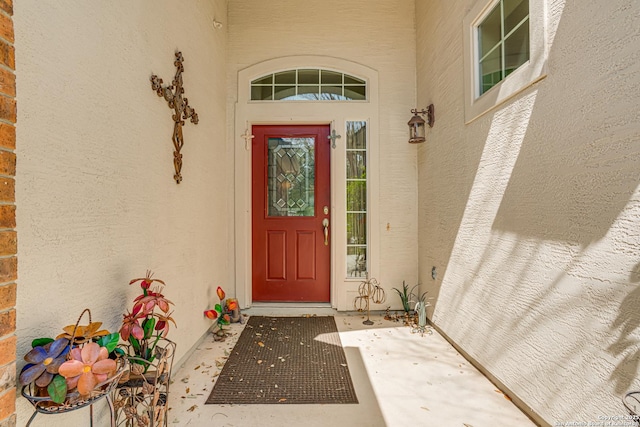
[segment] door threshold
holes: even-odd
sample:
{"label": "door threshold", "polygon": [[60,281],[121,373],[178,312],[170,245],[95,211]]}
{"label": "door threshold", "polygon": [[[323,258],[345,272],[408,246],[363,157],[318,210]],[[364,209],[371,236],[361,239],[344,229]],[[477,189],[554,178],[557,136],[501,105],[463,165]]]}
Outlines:
{"label": "door threshold", "polygon": [[253,302],[251,307],[242,311],[245,315],[264,316],[288,316],[311,315],[319,315],[323,316],[336,314],[336,310],[332,308],[330,303],[311,303],[289,302]]}

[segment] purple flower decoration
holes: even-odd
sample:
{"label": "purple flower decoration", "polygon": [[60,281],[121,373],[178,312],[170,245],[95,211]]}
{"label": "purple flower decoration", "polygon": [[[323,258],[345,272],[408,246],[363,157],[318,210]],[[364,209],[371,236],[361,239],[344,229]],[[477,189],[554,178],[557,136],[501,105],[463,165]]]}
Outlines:
{"label": "purple flower decoration", "polygon": [[65,338],[60,338],[52,342],[43,346],[36,346],[24,356],[24,360],[29,363],[23,369],[20,375],[19,380],[22,385],[26,385],[35,381],[35,384],[40,387],[47,387],[57,373],[59,368],[66,359],[69,349],[69,340]]}

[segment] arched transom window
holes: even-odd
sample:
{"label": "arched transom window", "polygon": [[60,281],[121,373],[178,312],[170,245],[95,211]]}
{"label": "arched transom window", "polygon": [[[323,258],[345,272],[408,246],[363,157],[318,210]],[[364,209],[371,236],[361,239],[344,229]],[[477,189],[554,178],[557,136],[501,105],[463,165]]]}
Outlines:
{"label": "arched transom window", "polygon": [[367,85],[365,80],[350,75],[335,71],[322,69],[295,69],[268,74],[251,81],[251,101],[291,100],[298,101],[342,101],[367,100]]}

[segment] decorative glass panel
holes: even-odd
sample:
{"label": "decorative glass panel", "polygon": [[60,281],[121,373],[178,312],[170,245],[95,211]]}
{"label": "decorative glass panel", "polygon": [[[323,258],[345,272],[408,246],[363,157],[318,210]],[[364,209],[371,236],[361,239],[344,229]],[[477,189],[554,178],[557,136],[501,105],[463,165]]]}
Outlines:
{"label": "decorative glass panel", "polygon": [[322,86],[322,93],[324,94],[328,94],[332,96],[332,99],[341,99],[343,91],[341,86]]}
{"label": "decorative glass panel", "polygon": [[264,101],[280,100],[295,101],[340,101],[367,100],[367,85],[365,80],[335,71],[316,69],[299,69],[297,70],[288,70],[259,77],[251,82],[251,100]]}
{"label": "decorative glass panel", "polygon": [[293,86],[275,86],[275,94],[274,99],[277,100],[287,99],[288,98],[295,95],[296,88]]}
{"label": "decorative glass panel", "polygon": [[319,86],[315,85],[317,86],[298,86],[298,93],[299,95],[306,94],[313,94],[317,99],[317,96],[319,92]]}
{"label": "decorative glass panel", "polygon": [[297,71],[293,70],[291,71],[281,72],[275,74],[275,84],[278,85],[278,84],[295,85],[296,83],[296,72]]}
{"label": "decorative glass panel", "polygon": [[366,179],[366,151],[362,150],[354,151],[356,150],[351,150],[346,152],[347,168],[347,179]]}
{"label": "decorative glass panel", "polygon": [[298,71],[298,84],[305,84],[318,85],[320,81],[319,82],[319,78],[320,70],[314,69],[302,69]]}
{"label": "decorative glass panel", "polygon": [[348,194],[347,197],[347,210],[353,212],[366,212],[367,207],[366,186],[366,181],[349,181],[347,187]]}
{"label": "decorative glass panel", "polygon": [[480,47],[480,57],[482,58],[498,44],[502,40],[501,31],[501,21],[500,23],[501,11],[500,4],[497,4],[490,14],[487,17],[478,28]]}
{"label": "decorative glass panel", "polygon": [[315,138],[268,138],[268,216],[314,216],[315,212],[314,196],[315,182]]}
{"label": "decorative glass panel", "polygon": [[502,56],[501,58],[502,49],[498,47],[489,53],[479,64],[479,70],[482,84],[481,93],[484,93],[498,83],[502,78]]}
{"label": "decorative glass panel", "polygon": [[366,223],[366,213],[347,213],[347,245],[365,245],[367,240]]}
{"label": "decorative glass panel", "polygon": [[347,125],[347,150],[366,150],[366,122],[348,122]]}
{"label": "decorative glass panel", "polygon": [[342,85],[343,83],[342,76],[344,75],[341,73],[331,71],[323,70],[321,72],[321,83],[324,84],[329,84]]}
{"label": "decorative glass panel", "polygon": [[359,100],[366,100],[366,86],[344,86],[344,97],[348,99]]}
{"label": "decorative glass panel", "polygon": [[366,83],[364,80],[351,76],[345,74],[344,77],[344,84],[347,85],[365,85]]}
{"label": "decorative glass panel", "polygon": [[505,72],[507,73],[516,69],[523,64],[529,59],[529,30],[528,21],[525,21],[525,23],[512,33],[505,41]]}
{"label": "decorative glass panel", "polygon": [[347,122],[346,143],[346,216],[347,234],[346,238],[347,260],[347,278],[354,278],[365,277],[367,270],[367,188],[366,167],[367,163],[366,122],[362,121]]}
{"label": "decorative glass panel", "polygon": [[273,75],[270,75],[263,77],[253,81],[252,84],[257,85],[272,85],[273,83]]}
{"label": "decorative glass panel", "polygon": [[251,91],[251,99],[273,100],[273,88],[270,84],[269,86],[252,86]]}
{"label": "decorative glass panel", "polygon": [[504,0],[504,7],[505,24],[504,32],[505,36],[507,35],[517,26],[525,19],[527,18],[529,14],[528,1],[524,0]]}
{"label": "decorative glass panel", "polygon": [[367,246],[349,246],[347,249],[347,277],[354,278],[362,277],[366,277],[367,269]]}

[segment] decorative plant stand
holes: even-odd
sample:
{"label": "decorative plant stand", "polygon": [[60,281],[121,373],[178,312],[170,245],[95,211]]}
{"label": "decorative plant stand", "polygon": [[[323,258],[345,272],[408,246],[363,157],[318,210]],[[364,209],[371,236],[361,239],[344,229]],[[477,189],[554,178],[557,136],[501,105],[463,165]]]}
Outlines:
{"label": "decorative plant stand", "polygon": [[632,421],[636,421],[636,422],[640,421],[640,391],[633,391],[626,394],[623,399],[623,403],[626,408],[633,419]]}
{"label": "decorative plant stand", "polygon": [[371,325],[375,324],[370,319],[370,302],[377,304],[382,304],[386,299],[386,294],[375,278],[369,279],[367,274],[366,280],[360,283],[358,290],[359,294],[354,301],[354,308],[358,311],[367,311],[367,319],[362,323],[366,325]]}
{"label": "decorative plant stand", "polygon": [[[46,388],[36,386],[34,382],[22,387],[21,393],[34,407],[34,412],[27,422],[26,427],[29,427],[38,414],[62,414],[66,413],[89,406],[90,412],[90,426],[93,427],[93,404],[102,399],[105,398],[109,406],[110,414],[111,426],[115,427],[115,411],[111,396],[119,381],[122,376],[128,369],[128,361],[123,358],[116,358],[116,366],[115,373],[111,377],[96,385],[91,392],[86,395],[81,395],[78,391],[66,393],[64,400],[60,403],[55,402],[48,392]],[[81,337],[75,334],[81,329],[80,322],[84,315],[87,314],[89,319],[89,324],[87,328],[93,324],[90,309],[84,309],[76,322],[68,344],[69,350],[78,346],[76,339]],[[83,337],[83,340],[90,341],[90,338]],[[67,360],[72,356],[69,353]],[[81,341],[80,346],[85,344]],[[100,323],[96,324],[99,328]]]}
{"label": "decorative plant stand", "polygon": [[60,404],[53,402],[50,396],[40,397],[38,396],[40,389],[32,384],[23,387],[21,393],[34,407],[35,410],[25,426],[29,427],[32,422],[38,414],[61,414],[69,412],[89,406],[90,414],[90,426],[93,427],[93,404],[104,398],[107,402],[110,410],[111,427],[116,427],[115,410],[111,395],[118,384],[118,382],[127,369],[128,364],[126,359],[118,359],[118,368],[116,374],[103,383],[98,384],[90,396],[81,397],[77,392],[68,394],[66,400]]}
{"label": "decorative plant stand", "polygon": [[176,346],[174,342],[161,338],[154,350],[155,356],[152,361],[133,356],[128,356],[131,367],[129,376],[123,376],[114,393],[114,404],[116,412],[117,426],[136,427],[166,427],[168,423],[167,417],[169,389],[172,367]]}
{"label": "decorative plant stand", "polygon": [[433,333],[431,329],[427,324],[426,311],[426,302],[418,302],[415,307],[415,310],[417,314],[418,319],[417,324],[414,324],[411,333],[420,333],[421,336],[424,336],[425,333],[429,335]]}

